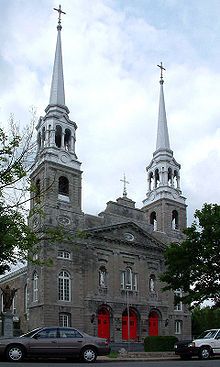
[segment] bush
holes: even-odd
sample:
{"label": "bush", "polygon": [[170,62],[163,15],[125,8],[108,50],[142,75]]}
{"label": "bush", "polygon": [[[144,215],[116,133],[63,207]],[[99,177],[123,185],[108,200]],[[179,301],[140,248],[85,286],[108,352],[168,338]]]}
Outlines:
{"label": "bush", "polygon": [[174,336],[149,336],[144,339],[144,348],[146,352],[167,351],[173,351],[175,342],[178,341],[178,338]]}

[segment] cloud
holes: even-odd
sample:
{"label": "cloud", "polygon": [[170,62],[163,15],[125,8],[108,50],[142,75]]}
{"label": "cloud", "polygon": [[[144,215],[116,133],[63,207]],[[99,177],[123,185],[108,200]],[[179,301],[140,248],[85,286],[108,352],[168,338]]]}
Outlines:
{"label": "cloud", "polygon": [[[204,2],[196,2],[191,5],[177,1],[152,1],[64,0],[61,6],[67,14],[63,18],[62,38],[66,103],[71,112],[69,117],[78,124],[76,151],[83,168],[83,204],[84,210],[95,214],[103,210],[107,201],[114,200],[122,194],[123,186],[120,180],[125,172],[129,182],[128,194],[141,207],[147,188],[145,167],[150,163],[156,143],[157,120],[159,96],[159,71],[156,66],[162,60],[166,68],[164,89],[170,139],[175,158],[181,165],[181,186],[189,207],[189,224],[191,220],[194,209],[201,206],[204,201],[219,202],[218,182],[219,148],[219,86],[220,76],[218,68],[214,67],[210,59],[210,54],[215,63],[219,53],[217,48],[213,49],[214,35],[209,45],[206,33],[210,35],[212,27],[212,20],[206,18]],[[55,49],[57,16],[53,9],[57,4],[53,1],[28,1],[19,0],[15,2],[7,2],[0,32],[2,41],[1,53],[2,79],[0,114],[1,121],[7,121],[10,111],[23,123],[27,122],[29,117],[28,111],[30,106],[35,105],[40,116],[49,102],[49,95]],[[211,14],[217,13],[219,6],[215,1]]]}

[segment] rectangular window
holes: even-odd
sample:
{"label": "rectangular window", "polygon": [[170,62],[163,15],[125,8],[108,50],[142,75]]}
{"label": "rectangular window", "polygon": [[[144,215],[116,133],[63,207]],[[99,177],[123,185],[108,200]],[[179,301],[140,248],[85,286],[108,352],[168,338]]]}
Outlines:
{"label": "rectangular window", "polygon": [[125,286],[127,290],[132,290],[132,272],[130,268],[127,268],[125,275],[126,284]]}
{"label": "rectangular window", "polygon": [[133,290],[136,291],[138,290],[138,288],[137,275],[135,272],[133,275]]}
{"label": "rectangular window", "polygon": [[12,302],[12,312],[15,316],[16,312],[16,295],[15,295]]}
{"label": "rectangular window", "polygon": [[64,279],[64,300],[68,301],[70,300],[70,296],[69,283],[69,279]]}
{"label": "rectangular window", "polygon": [[64,327],[69,327],[71,326],[70,321],[70,314],[60,313],[59,316],[59,326]]}
{"label": "rectangular window", "polygon": [[121,289],[123,289],[124,291],[125,287],[125,273],[123,270],[121,273]]}
{"label": "rectangular window", "polygon": [[71,255],[70,252],[63,250],[58,250],[58,258],[67,259],[71,259]]}
{"label": "rectangular window", "polygon": [[3,293],[1,296],[1,311],[3,312],[4,305],[3,304]]}
{"label": "rectangular window", "polygon": [[182,334],[182,321],[180,320],[176,320],[175,323],[175,334]]}
{"label": "rectangular window", "polygon": [[[174,306],[174,310],[177,311],[182,311],[183,309],[183,305],[181,301],[179,302]],[[182,291],[181,289],[177,289],[174,293],[174,296],[182,297]]]}
{"label": "rectangular window", "polygon": [[64,301],[70,301],[70,283],[69,279],[65,279],[66,278],[62,279],[59,279],[59,300]]}

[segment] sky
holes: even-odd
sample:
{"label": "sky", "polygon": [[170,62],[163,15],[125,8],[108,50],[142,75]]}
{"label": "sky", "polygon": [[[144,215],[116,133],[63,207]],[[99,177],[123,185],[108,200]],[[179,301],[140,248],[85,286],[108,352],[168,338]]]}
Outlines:
{"label": "sky", "polygon": [[[82,163],[83,177],[83,209],[86,213],[97,214],[105,209],[107,202],[122,196],[123,188],[122,180],[124,172],[129,183],[127,189],[129,198],[135,200],[137,208],[141,208],[147,192],[147,180],[146,167],[150,162],[156,147],[156,138],[159,101],[159,85],[160,71],[157,65],[162,61],[166,70],[164,74],[164,89],[170,144],[177,162],[181,164],[180,174],[182,194],[187,198],[188,212],[188,226],[192,221],[194,211],[202,207],[204,202],[220,204],[219,182],[220,178],[220,37],[220,0],[60,0],[61,5],[66,14],[62,16],[62,45],[66,104],[70,111],[70,118],[78,124],[76,139],[76,154]],[[57,13],[52,9],[59,6],[59,2],[51,0],[0,0],[1,17],[0,76],[0,124],[5,126],[11,113],[21,126],[29,124],[31,118],[30,109],[34,106],[38,116],[44,116],[44,110],[48,104],[57,33]]]}

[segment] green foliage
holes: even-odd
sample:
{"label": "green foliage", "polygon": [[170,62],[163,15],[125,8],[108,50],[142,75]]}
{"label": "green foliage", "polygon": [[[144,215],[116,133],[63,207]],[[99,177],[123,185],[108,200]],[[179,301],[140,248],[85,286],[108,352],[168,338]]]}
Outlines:
{"label": "green foliage", "polygon": [[193,309],[192,314],[192,334],[194,337],[198,337],[203,331],[213,328],[220,328],[220,308],[206,307],[203,308],[197,307]]}
{"label": "green foliage", "polygon": [[119,355],[119,353],[117,351],[112,351],[106,356],[109,358],[114,359],[112,358],[117,359]]}
{"label": "green foliage", "polygon": [[[39,228],[37,232],[32,231],[27,222],[27,209],[26,205],[30,199],[29,193],[37,191],[29,184],[28,175],[34,160],[35,152],[35,144],[32,143],[33,131],[35,123],[35,114],[33,113],[30,127],[26,127],[24,132],[20,133],[12,117],[9,122],[9,132],[6,134],[2,128],[0,128],[0,274],[4,274],[4,272],[10,270],[10,266],[17,263],[19,261],[32,260],[34,255],[38,250],[38,244],[43,241],[51,243],[65,239],[70,239],[63,227],[55,228]],[[36,213],[43,218],[44,213],[42,209],[39,205],[29,213],[29,219]],[[38,265],[46,264],[51,266],[51,260],[47,259],[43,262],[39,259],[35,261]]]}
{"label": "green foliage", "polygon": [[147,336],[144,340],[144,350],[147,352],[156,352],[169,351],[173,351],[175,342],[178,341],[178,338],[174,336]]}
{"label": "green foliage", "polygon": [[[211,299],[217,305],[220,301],[220,291],[219,293],[220,276],[220,206],[216,204],[204,204],[201,210],[196,210],[195,215],[195,220],[191,226],[184,231],[186,237],[184,241],[180,243],[173,243],[168,246],[165,253],[166,271],[161,275],[161,280],[167,284],[162,290],[177,289],[182,289],[183,293],[182,301],[187,304],[193,304],[194,307],[207,299]],[[176,299],[177,303],[180,299]]]}

